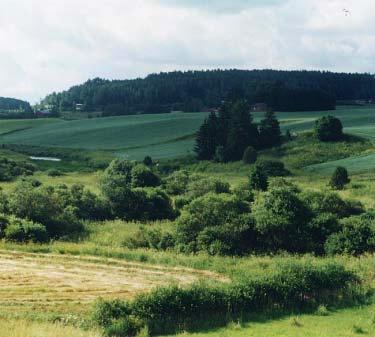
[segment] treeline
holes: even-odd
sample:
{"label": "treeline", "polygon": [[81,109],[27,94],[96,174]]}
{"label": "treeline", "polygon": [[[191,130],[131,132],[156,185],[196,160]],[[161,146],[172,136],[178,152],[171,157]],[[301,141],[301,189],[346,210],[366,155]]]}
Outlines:
{"label": "treeline", "polygon": [[103,111],[103,115],[119,115],[139,113],[162,113],[176,110],[190,112],[201,111],[205,109],[218,107],[225,100],[234,96],[247,99],[251,103],[265,103],[275,110],[284,111],[307,110],[325,110],[334,109],[336,100],[370,99],[374,97],[375,87],[375,78],[369,74],[351,74],[314,71],[236,70],[215,70],[211,71],[196,71],[163,73],[150,75],[143,79],[109,81],[97,78],[60,93],[54,93],[43,99],[42,104],[56,106],[60,111],[75,110],[77,104],[83,104],[83,109],[89,111]]}
{"label": "treeline", "polygon": [[29,103],[28,102],[12,98],[10,98],[0,97],[0,118],[4,119],[27,118],[31,118],[34,116],[33,111]]}

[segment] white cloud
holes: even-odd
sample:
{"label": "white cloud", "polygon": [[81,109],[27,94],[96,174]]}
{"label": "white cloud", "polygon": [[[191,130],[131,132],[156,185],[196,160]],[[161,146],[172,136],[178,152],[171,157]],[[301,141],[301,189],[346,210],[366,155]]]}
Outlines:
{"label": "white cloud", "polygon": [[[2,0],[0,19],[0,96],[13,96],[35,101],[51,91],[58,91],[97,76],[109,78],[132,78],[154,72],[182,69],[220,68],[234,68],[325,69],[343,71],[375,71],[375,22],[372,17],[375,10],[375,2],[371,0],[317,0],[235,1],[213,0],[204,1],[150,0],[108,0],[104,2],[84,0]],[[342,9],[348,9],[350,13],[347,17]]]}

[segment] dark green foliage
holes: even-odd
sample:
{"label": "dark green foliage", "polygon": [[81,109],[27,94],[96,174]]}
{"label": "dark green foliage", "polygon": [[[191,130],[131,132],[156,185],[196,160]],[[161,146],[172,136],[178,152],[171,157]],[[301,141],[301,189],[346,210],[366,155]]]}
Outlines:
{"label": "dark green foliage", "polygon": [[261,191],[266,191],[268,187],[268,178],[266,174],[257,166],[251,170],[249,177],[249,185],[250,189]]}
{"label": "dark green foliage", "polygon": [[104,172],[101,181],[101,186],[104,194],[109,196],[118,187],[122,188],[131,186],[132,176],[132,170],[135,164],[126,160],[115,159],[111,162]]}
{"label": "dark green foliage", "polygon": [[341,199],[337,193],[329,192],[316,192],[306,191],[301,194],[301,197],[311,210],[317,215],[327,213],[333,214],[338,218],[342,218],[351,216],[359,214],[363,212],[363,206],[359,203],[355,203]]}
{"label": "dark green foliage", "polygon": [[226,193],[230,193],[230,184],[221,180],[213,178],[207,178],[196,176],[191,178],[191,182],[188,184],[186,193],[189,198],[193,199],[202,196],[211,192],[217,194]]}
{"label": "dark green foliage", "polygon": [[213,158],[215,154],[216,150],[217,142],[217,131],[218,125],[217,118],[215,113],[211,113],[209,117],[204,122],[200,128],[197,133],[196,140],[195,151],[199,160],[209,160]]}
{"label": "dark green foliage", "polygon": [[47,171],[47,175],[51,177],[56,177],[63,176],[64,174],[64,173],[57,169],[51,169]]}
{"label": "dark green foliage", "polygon": [[[226,238],[224,233],[229,233],[231,228],[233,229],[233,235],[237,236],[239,231],[247,235],[252,229],[252,222],[242,216],[250,211],[248,203],[240,200],[235,196],[227,194],[213,194],[211,193],[194,200],[184,208],[181,216],[177,222],[177,243],[182,250],[188,252],[194,252],[201,248],[206,249],[208,248],[207,242],[210,242],[209,246],[221,241],[221,244],[230,246],[230,242],[224,242],[220,240],[236,241],[236,238]],[[222,233],[217,235],[213,241],[211,239],[199,240],[199,235],[204,231],[212,238],[212,233],[216,231]],[[240,247],[225,247],[226,250],[235,250]],[[207,231],[211,231],[209,235]]]}
{"label": "dark green foliage", "polygon": [[22,243],[32,242],[35,243],[43,243],[48,241],[48,234],[46,230],[45,226],[33,222],[25,219],[20,219],[13,216],[0,215],[0,219],[1,227],[0,237],[3,237],[6,241],[10,241]]}
{"label": "dark green foliage", "polygon": [[131,186],[134,187],[156,187],[160,185],[161,181],[158,175],[154,173],[151,169],[144,165],[140,164],[138,164],[133,167],[131,171],[132,180],[131,181]]}
{"label": "dark green foliage", "polygon": [[20,161],[16,161],[9,159],[2,157],[4,158],[0,158],[0,181],[8,181],[12,180],[17,177],[23,175],[27,175],[25,176],[31,175],[35,172],[36,168],[34,165],[28,162]]}
{"label": "dark green foliage", "polygon": [[68,188],[66,185],[58,185],[55,190],[59,197],[63,207],[66,208],[70,207],[74,213],[77,218],[87,220],[107,220],[112,218],[112,215],[110,211],[110,206],[107,200],[99,196],[87,189],[84,185],[80,184],[75,184]]}
{"label": "dark green foliage", "polygon": [[343,139],[343,127],[341,122],[338,118],[331,116],[324,116],[316,121],[314,131],[315,135],[319,140],[324,142],[333,141],[339,141]]}
{"label": "dark green foliage", "polygon": [[33,118],[35,117],[32,109],[29,103],[27,102],[16,99],[0,97],[0,118],[3,119],[14,119]]}
{"label": "dark green foliage", "polygon": [[333,189],[340,190],[344,189],[345,185],[349,184],[350,182],[350,180],[348,176],[348,172],[346,168],[342,167],[337,167],[332,175],[331,179],[330,180],[330,185]]}
{"label": "dark green foliage", "polygon": [[249,106],[245,101],[241,100],[234,103],[231,108],[231,118],[229,130],[224,151],[227,160],[232,161],[241,160],[243,156],[245,149],[249,146],[257,147],[258,143],[259,137],[257,128],[252,119]]}
{"label": "dark green foliage", "polygon": [[294,252],[302,252],[306,250],[306,238],[310,233],[306,233],[307,225],[312,216],[310,211],[303,202],[293,190],[286,188],[275,188],[266,193],[260,198],[256,202],[254,206],[253,212],[256,222],[256,228],[262,235],[265,248],[272,251],[282,250],[286,250]]}
{"label": "dark green foliage", "polygon": [[74,213],[74,207],[71,206],[65,207],[64,203],[59,194],[53,187],[46,187],[42,186],[36,188],[26,182],[21,182],[13,192],[9,194],[6,207],[4,204],[2,208],[7,208],[7,212],[21,218],[25,218],[45,226],[50,237],[60,237],[63,235],[69,235],[82,230],[82,226]]}
{"label": "dark green foliage", "polygon": [[318,254],[323,254],[325,250],[324,246],[327,240],[333,233],[337,233],[341,228],[341,227],[336,216],[330,213],[322,213],[316,215],[308,224],[308,236],[305,237],[306,243],[305,251],[310,251],[314,252]]}
{"label": "dark green foliage", "polygon": [[242,159],[245,164],[252,164],[256,162],[257,158],[257,152],[252,146],[248,146],[245,150]]}
{"label": "dark green foliage", "polygon": [[143,164],[149,167],[152,167],[154,163],[153,162],[152,158],[150,156],[146,156],[143,161]]}
{"label": "dark green foliage", "polygon": [[180,170],[182,171],[176,171],[169,175],[165,180],[164,185],[165,183],[165,188],[168,194],[175,195],[183,194],[187,191],[187,187],[189,182],[189,172],[185,170]]}
{"label": "dark green foliage", "polygon": [[368,252],[375,252],[375,225],[373,219],[365,216],[358,216],[347,218],[341,221],[342,228],[340,232],[331,235],[328,239],[325,246],[326,252],[329,254],[346,254],[359,255]]}
{"label": "dark green foliage", "polygon": [[351,74],[311,71],[239,70],[212,70],[208,71],[195,71],[163,73],[149,75],[145,79],[125,80],[113,80],[93,79],[57,94],[51,94],[41,101],[43,105],[50,104],[56,106],[62,111],[73,111],[76,103],[80,102],[89,110],[104,111],[106,115],[115,114],[154,113],[176,111],[200,111],[205,107],[215,108],[219,107],[222,101],[231,98],[246,98],[251,104],[262,102],[266,103],[276,111],[331,110],[335,108],[335,99],[344,100],[371,99],[375,90],[375,81],[371,74]]}
{"label": "dark green foliage", "polygon": [[240,185],[235,187],[232,192],[238,198],[243,201],[245,201],[249,203],[252,203],[254,200],[254,195],[253,191],[249,185],[249,184],[244,183]]}
{"label": "dark green foliage", "polygon": [[285,166],[283,162],[272,160],[260,160],[256,162],[256,167],[264,174],[271,177],[284,176],[288,175],[289,173],[285,168]]}
{"label": "dark green foliage", "polygon": [[[300,310],[307,307],[315,308],[321,304],[338,303],[343,296],[358,283],[358,278],[355,274],[345,269],[341,264],[327,263],[316,264],[295,262],[280,265],[266,277],[231,283],[227,285],[211,286],[201,284],[185,287],[171,286],[154,290],[152,292],[138,295],[132,302],[124,302],[120,306],[118,301],[100,302],[94,307],[96,322],[107,329],[113,326],[117,326],[124,320],[130,320],[148,327],[151,336],[177,333],[186,330],[196,329],[200,327],[211,328],[218,324],[222,324],[241,317],[246,314],[278,309],[285,310]],[[116,330],[117,336],[125,336],[126,330],[122,331]],[[212,318],[221,317],[217,322]],[[124,329],[129,329],[127,324]]]}
{"label": "dark green foliage", "polygon": [[257,127],[253,122],[250,112],[250,108],[247,102],[242,99],[230,103],[225,103],[222,107],[218,118],[214,112],[204,122],[197,134],[195,151],[199,160],[210,160],[214,159],[220,162],[233,161],[242,159],[245,149],[249,146],[256,146],[259,138]]}
{"label": "dark green foliage", "polygon": [[259,128],[259,143],[260,147],[265,148],[270,148],[280,144],[281,140],[281,135],[280,126],[278,121],[273,111],[269,110],[271,111],[266,112],[265,117],[260,123]]}

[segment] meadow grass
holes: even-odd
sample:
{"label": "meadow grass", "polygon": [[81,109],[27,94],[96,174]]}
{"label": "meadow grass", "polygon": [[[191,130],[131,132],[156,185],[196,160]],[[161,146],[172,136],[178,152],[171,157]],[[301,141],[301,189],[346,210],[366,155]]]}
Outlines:
{"label": "meadow grass", "polygon": [[86,331],[70,326],[65,326],[61,324],[34,322],[23,320],[14,320],[0,319],[0,337],[99,337],[102,335],[96,331]]}

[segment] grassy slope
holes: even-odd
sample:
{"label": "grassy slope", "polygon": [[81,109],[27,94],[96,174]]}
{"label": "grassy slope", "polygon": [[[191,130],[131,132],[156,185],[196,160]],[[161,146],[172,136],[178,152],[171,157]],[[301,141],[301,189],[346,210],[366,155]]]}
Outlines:
{"label": "grassy slope", "polygon": [[138,159],[144,157],[145,153],[155,153],[158,158],[173,157],[186,154],[193,147],[194,139],[193,135],[199,127],[207,114],[201,113],[173,113],[171,114],[147,115],[128,116],[69,121],[56,120],[50,123],[41,123],[32,128],[19,131],[15,128],[13,132],[0,136],[0,143],[11,144],[20,144],[38,146],[58,147],[94,150],[114,150],[122,156]]}

